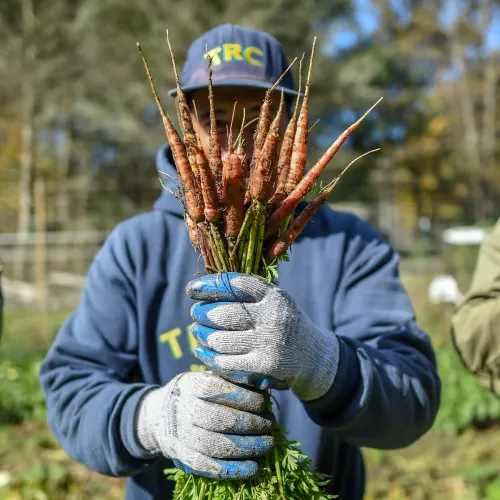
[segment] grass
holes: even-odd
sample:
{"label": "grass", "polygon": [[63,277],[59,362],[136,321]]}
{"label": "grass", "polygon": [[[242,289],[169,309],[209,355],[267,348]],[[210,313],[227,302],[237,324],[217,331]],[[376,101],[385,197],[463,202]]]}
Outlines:
{"label": "grass", "polygon": [[[464,370],[450,345],[449,326],[450,308],[428,304],[426,297],[430,277],[405,275],[403,279],[412,299],[420,324],[430,332],[437,352],[440,373],[443,383],[442,405],[434,428],[424,437],[408,448],[390,451],[364,450],[368,473],[366,500],[423,500],[439,498],[449,498],[455,500],[500,500],[500,480],[498,476],[498,451],[500,447],[500,401],[481,389],[473,377]],[[5,330],[0,351],[0,500],[88,500],[111,500],[124,498],[123,479],[107,478],[91,471],[71,459],[60,449],[45,422],[45,407],[36,376],[38,365],[44,354],[47,344],[70,312],[60,310],[44,317],[45,331],[40,326],[40,315],[23,311],[6,311]]]}
{"label": "grass", "polygon": [[123,480],[119,479],[106,478],[91,471],[69,458],[59,447],[52,434],[43,420],[30,420],[18,425],[0,425],[0,485],[0,499],[13,500],[86,500],[96,499],[117,500],[124,497]]}
{"label": "grass", "polygon": [[[124,497],[124,479],[108,478],[93,472],[70,458],[61,450],[46,423],[46,411],[44,398],[37,380],[38,369],[48,344],[60,325],[68,317],[69,311],[58,311],[42,316],[32,311],[8,310],[5,315],[5,330],[0,349],[0,500],[118,500]],[[40,328],[40,318],[44,321],[44,329]]]}

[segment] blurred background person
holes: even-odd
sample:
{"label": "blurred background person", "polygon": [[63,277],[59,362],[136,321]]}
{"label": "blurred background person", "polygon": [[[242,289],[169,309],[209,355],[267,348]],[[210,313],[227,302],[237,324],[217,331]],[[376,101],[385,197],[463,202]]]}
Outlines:
{"label": "blurred background person", "polygon": [[453,339],[457,349],[466,366],[477,378],[484,387],[500,396],[500,219],[490,234],[481,246],[477,263],[470,287],[464,297],[460,302],[453,317],[452,330]]}

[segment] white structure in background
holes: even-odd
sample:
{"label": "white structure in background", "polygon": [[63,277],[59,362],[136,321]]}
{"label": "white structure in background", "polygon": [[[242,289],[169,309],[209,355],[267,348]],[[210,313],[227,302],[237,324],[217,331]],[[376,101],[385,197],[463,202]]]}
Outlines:
{"label": "white structure in background", "polygon": [[457,281],[452,275],[439,275],[432,280],[428,288],[428,297],[430,302],[434,304],[447,303],[456,304],[463,296],[462,292],[459,289]]}
{"label": "white structure in background", "polygon": [[488,233],[488,229],[474,227],[462,226],[447,229],[443,231],[442,237],[444,242],[451,245],[480,245],[486,237]]}
{"label": "white structure in background", "polygon": [[[447,303],[456,304],[462,299],[463,295],[458,286],[457,280],[452,275],[439,275],[432,280],[428,288],[428,297],[430,302],[434,304]],[[482,228],[462,226],[464,227],[458,227],[450,228],[444,231],[442,236],[445,243],[451,245],[480,245],[484,240],[488,234],[488,230]]]}

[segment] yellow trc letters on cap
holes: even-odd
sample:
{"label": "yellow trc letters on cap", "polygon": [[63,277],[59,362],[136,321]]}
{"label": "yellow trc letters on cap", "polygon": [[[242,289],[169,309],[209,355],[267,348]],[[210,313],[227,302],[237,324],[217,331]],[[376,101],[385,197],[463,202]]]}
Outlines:
{"label": "yellow trc letters on cap", "polygon": [[208,56],[212,57],[212,66],[218,66],[223,62],[227,62],[235,60],[240,61],[246,61],[255,66],[261,66],[262,62],[260,59],[264,54],[262,50],[256,47],[252,46],[243,47],[239,44],[233,43],[227,43],[210,50],[205,55],[205,60]]}

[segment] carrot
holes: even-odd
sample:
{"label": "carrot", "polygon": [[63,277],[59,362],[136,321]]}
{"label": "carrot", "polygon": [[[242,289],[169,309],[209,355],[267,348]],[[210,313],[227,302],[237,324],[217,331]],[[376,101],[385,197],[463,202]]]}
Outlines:
{"label": "carrot", "polygon": [[322,172],[329,163],[336,153],[351,134],[361,123],[365,118],[382,99],[381,98],[360,118],[356,122],[346,129],[328,149],[310,170],[305,175],[295,188],[267,220],[265,236],[267,237],[277,233],[284,221],[288,218],[316,181]]}
{"label": "carrot", "polygon": [[205,265],[205,267],[210,267],[217,272],[218,268],[220,270],[219,263],[216,258],[216,252],[212,252],[210,234],[206,222],[198,223],[198,230],[200,241],[200,248]]}
{"label": "carrot", "polygon": [[235,153],[230,153],[225,159],[223,163],[223,172],[222,205],[224,209],[223,217],[224,219],[224,232],[227,238],[236,239],[241,228],[244,218],[244,198],[245,194],[244,187],[244,172],[240,157]]}
{"label": "carrot", "polygon": [[[193,98],[192,103],[197,123],[200,123],[199,118],[199,117],[195,100]],[[202,148],[201,139],[199,134],[196,135],[197,140],[197,144],[199,148]]]}
{"label": "carrot", "polygon": [[214,106],[214,102],[212,78],[212,57],[207,54],[208,81],[210,116],[210,128],[209,151],[209,165],[215,182],[218,195],[221,196],[222,186],[222,150],[218,134]]}
{"label": "carrot", "polygon": [[168,30],[166,30],[167,36],[167,41],[171,57],[177,89],[177,100],[179,108],[181,126],[183,133],[185,146],[187,150],[188,161],[194,173],[197,182],[199,182],[199,168],[197,164],[197,158],[196,154],[197,146],[197,137],[192,122],[190,110],[187,101],[180,85],[180,81],[176,66],[173,51],[169,39]]}
{"label": "carrot", "polygon": [[260,110],[259,117],[254,137],[254,148],[252,158],[250,164],[250,169],[253,169],[257,162],[259,157],[271,124],[270,114],[272,101],[272,94],[283,78],[295,62],[297,58],[296,57],[271,88],[269,88],[266,92],[264,100]]}
{"label": "carrot", "polygon": [[302,104],[297,123],[297,127],[294,140],[291,158],[290,166],[287,178],[285,190],[287,194],[291,193],[298,183],[303,178],[307,156],[308,140],[309,130],[308,103],[312,70],[316,41],[316,37],[314,37],[310,58],[309,67]]}
{"label": "carrot", "polygon": [[231,120],[229,127],[226,126],[227,130],[227,149],[229,152],[233,152],[235,148],[235,144],[237,143],[237,139],[233,144],[233,126],[236,108],[237,106],[237,101],[236,101],[233,106],[233,110]]}
{"label": "carrot", "polygon": [[192,243],[195,249],[197,249],[200,247],[200,243],[196,222],[188,215],[185,216],[185,221],[189,236]]}
{"label": "carrot", "polygon": [[277,165],[275,164],[276,152],[279,141],[279,132],[283,110],[284,98],[284,93],[282,90],[279,109],[271,125],[260,155],[256,165],[250,174],[249,185],[249,191],[251,198],[262,202],[266,202],[270,198],[273,193],[273,185],[277,176]]}
{"label": "carrot", "polygon": [[218,222],[221,217],[221,210],[215,180],[206,157],[202,149],[197,146],[196,149],[196,159],[199,170],[201,189],[204,206],[204,213],[205,217],[208,222]]}
{"label": "carrot", "polygon": [[268,251],[267,256],[268,260],[274,260],[285,252],[302,231],[314,214],[326,200],[327,196],[331,193],[337,181],[334,180],[318,194],[311,201],[295,219],[281,237],[272,243]]}
{"label": "carrot", "polygon": [[242,122],[239,134],[235,140],[236,148],[236,153],[240,159],[242,167],[244,173],[244,177],[245,189],[246,185],[249,175],[249,171],[248,164],[244,147],[243,138],[243,133],[245,126],[246,111],[243,108],[243,115]]}
{"label": "carrot", "polygon": [[176,168],[178,172],[186,202],[188,212],[192,219],[196,222],[204,220],[204,206],[202,197],[194,174],[190,164],[183,144],[171,121],[163,108],[154,84],[147,60],[138,42],[137,47],[141,55],[146,71],[150,86],[161,116],[168,142],[171,148]]}
{"label": "carrot", "polygon": [[284,233],[271,244],[268,253],[268,259],[274,259],[283,254],[302,231],[307,223],[324,202],[343,176],[352,165],[355,162],[361,158],[379,150],[378,148],[362,154],[349,163],[339,175],[316,195],[308,204],[301,213],[297,216]]}
{"label": "carrot", "polygon": [[297,128],[297,117],[298,105],[300,101],[302,64],[304,55],[303,55],[299,64],[299,77],[298,94],[295,105],[293,114],[287,126],[283,139],[278,162],[278,181],[276,190],[272,197],[268,203],[268,212],[272,213],[283,200],[286,196],[286,184],[290,165],[293,146]]}

